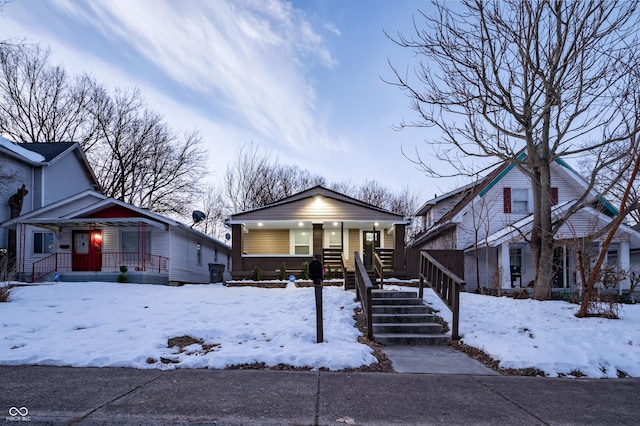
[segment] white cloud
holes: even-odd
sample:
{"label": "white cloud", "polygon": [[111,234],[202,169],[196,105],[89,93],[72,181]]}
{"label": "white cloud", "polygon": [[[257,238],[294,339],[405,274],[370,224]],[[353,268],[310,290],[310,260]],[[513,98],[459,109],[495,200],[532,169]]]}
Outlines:
{"label": "white cloud", "polygon": [[320,37],[305,19],[303,14],[288,3],[277,1],[191,1],[187,2],[130,0],[126,2],[96,1],[85,3],[61,0],[56,5],[66,14],[97,29],[115,45],[129,46],[182,87],[205,96],[218,108],[222,108],[236,117],[236,123],[243,123],[264,138],[300,151],[317,144],[331,150],[341,150],[341,144],[335,142],[339,137],[330,136],[318,114],[316,93],[306,74],[310,66],[334,67],[336,63]]}

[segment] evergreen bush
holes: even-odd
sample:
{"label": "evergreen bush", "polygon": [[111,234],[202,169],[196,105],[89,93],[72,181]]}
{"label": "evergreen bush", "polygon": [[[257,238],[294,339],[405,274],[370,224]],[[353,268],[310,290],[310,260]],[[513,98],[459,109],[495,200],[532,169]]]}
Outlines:
{"label": "evergreen bush", "polygon": [[253,271],[253,277],[252,277],[254,281],[259,281],[263,280],[263,272],[261,268],[257,265],[255,265]]}
{"label": "evergreen bush", "polygon": [[282,263],[279,272],[278,279],[284,281],[288,280],[288,276],[285,263],[283,261]]}
{"label": "evergreen bush", "polygon": [[304,280],[308,280],[310,279],[309,272],[309,262],[306,262],[306,261],[302,263],[301,268],[301,279]]}

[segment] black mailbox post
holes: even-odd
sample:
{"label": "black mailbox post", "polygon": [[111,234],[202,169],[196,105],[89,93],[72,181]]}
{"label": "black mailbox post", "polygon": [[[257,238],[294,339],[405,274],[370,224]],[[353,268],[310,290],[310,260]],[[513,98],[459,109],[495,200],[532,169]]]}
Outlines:
{"label": "black mailbox post", "polygon": [[315,292],[316,310],[317,334],[317,343],[323,342],[323,323],[322,312],[323,308],[322,301],[322,286],[324,275],[323,265],[319,260],[315,259],[309,263],[309,274],[314,283]]}

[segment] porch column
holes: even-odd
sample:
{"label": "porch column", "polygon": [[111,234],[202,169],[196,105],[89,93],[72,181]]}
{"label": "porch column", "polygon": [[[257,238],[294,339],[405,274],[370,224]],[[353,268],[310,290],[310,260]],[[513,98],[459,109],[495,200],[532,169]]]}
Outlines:
{"label": "porch column", "polygon": [[511,270],[510,259],[510,251],[509,242],[505,242],[500,245],[499,250],[499,254],[498,263],[500,274],[500,287],[504,289],[505,288],[511,288],[511,275],[510,268]]}
{"label": "porch column", "polygon": [[232,224],[232,246],[231,250],[232,258],[231,266],[232,272],[242,271],[243,266],[242,255],[242,247],[243,233],[242,224]]}
{"label": "porch column", "polygon": [[628,240],[620,242],[618,251],[618,255],[619,269],[625,273],[625,277],[619,284],[619,291],[621,295],[622,290],[630,289],[630,280],[628,274],[630,270],[630,244]]}
{"label": "porch column", "polygon": [[405,224],[395,224],[395,228],[394,255],[394,272],[405,271]]}
{"label": "porch column", "polygon": [[313,257],[322,261],[323,249],[323,223],[313,223]]}

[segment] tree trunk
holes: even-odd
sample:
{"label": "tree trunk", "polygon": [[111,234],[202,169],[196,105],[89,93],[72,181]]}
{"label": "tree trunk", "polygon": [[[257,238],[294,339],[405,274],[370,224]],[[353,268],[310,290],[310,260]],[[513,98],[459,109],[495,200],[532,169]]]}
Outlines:
{"label": "tree trunk", "polygon": [[549,159],[545,157],[549,155],[543,151],[540,154],[542,158],[537,167],[534,174],[535,178],[533,183],[534,199],[534,218],[537,217],[534,221],[534,226],[532,232],[532,255],[534,256],[535,274],[533,298],[537,300],[549,300],[551,293],[551,286],[553,275],[553,253],[554,245],[551,212],[551,171]]}

